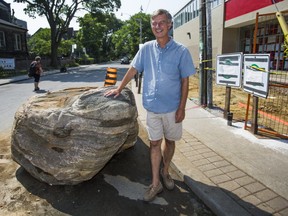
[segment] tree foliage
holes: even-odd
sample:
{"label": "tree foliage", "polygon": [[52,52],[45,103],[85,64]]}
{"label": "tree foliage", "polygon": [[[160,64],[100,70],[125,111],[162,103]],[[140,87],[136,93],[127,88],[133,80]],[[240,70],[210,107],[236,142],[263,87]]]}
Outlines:
{"label": "tree foliage", "polygon": [[104,13],[98,13],[93,15],[89,14],[84,15],[84,17],[78,19],[81,27],[77,35],[77,41],[79,41],[82,46],[86,48],[86,51],[89,56],[96,58],[96,61],[100,61],[107,60],[113,58],[113,49],[111,41],[111,35],[117,30],[121,27],[121,21],[116,18],[114,14]]}
{"label": "tree foliage", "polygon": [[35,15],[41,16],[45,16],[49,24],[51,31],[51,66],[57,67],[57,52],[63,36],[66,33],[71,21],[75,16],[76,12],[80,10],[86,10],[94,14],[106,12],[110,11],[111,12],[121,6],[121,0],[72,0],[68,1],[62,0],[14,0],[14,2],[22,3],[26,3],[25,13],[32,17],[35,17]]}
{"label": "tree foliage", "polygon": [[[30,54],[44,56],[51,56],[51,30],[48,28],[42,28],[44,29],[39,29],[32,37],[28,39],[28,46],[30,53]],[[71,54],[71,50],[72,44],[76,43],[75,42],[72,38],[71,40],[62,40],[58,48],[58,52],[57,53],[62,56],[68,56]]]}
{"label": "tree foliage", "polygon": [[150,15],[141,12],[139,13],[134,15],[130,17],[130,19],[124,22],[122,28],[115,32],[112,37],[112,41],[115,47],[115,51],[116,55],[121,57],[122,56],[127,55],[131,58],[136,54],[139,49],[140,39],[140,28],[142,24],[142,43],[154,39],[154,36],[151,30],[150,21]]}
{"label": "tree foliage", "polygon": [[51,39],[50,34],[51,36],[50,29],[46,28],[45,29],[41,29],[36,32],[32,37],[28,39],[28,47],[30,54],[38,55],[43,56],[50,56],[51,54]]}

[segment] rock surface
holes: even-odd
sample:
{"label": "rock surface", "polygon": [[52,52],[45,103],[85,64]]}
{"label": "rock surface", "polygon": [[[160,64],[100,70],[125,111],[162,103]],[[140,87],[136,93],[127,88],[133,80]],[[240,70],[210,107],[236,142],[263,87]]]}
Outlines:
{"label": "rock surface", "polygon": [[16,113],[12,132],[11,143],[12,158],[37,179],[52,185],[57,185],[76,184],[90,179],[100,171],[111,158],[116,153],[133,146],[136,142],[138,134],[137,109],[133,93],[127,88],[123,89],[122,93],[116,99],[112,96],[108,97],[103,97],[106,90],[115,87],[91,88],[86,88],[82,88],[66,89],[30,98],[27,102],[20,107]]}

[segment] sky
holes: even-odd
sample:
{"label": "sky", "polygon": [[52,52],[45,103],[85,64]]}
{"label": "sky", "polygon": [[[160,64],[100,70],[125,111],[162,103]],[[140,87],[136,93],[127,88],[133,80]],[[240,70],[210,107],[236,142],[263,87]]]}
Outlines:
{"label": "sky", "polygon": [[[121,8],[115,13],[117,18],[124,20],[129,19],[133,15],[139,13],[142,5],[143,12],[149,14],[158,9],[162,8],[168,10],[172,16],[176,13],[187,4],[190,0],[121,0]],[[44,28],[49,27],[49,25],[45,17],[36,16],[36,19],[31,18],[24,13],[23,9],[26,5],[22,3],[14,3],[13,0],[6,0],[4,1],[11,4],[11,13],[14,8],[16,18],[26,21],[28,26],[28,33],[32,35],[40,28]],[[79,26],[77,22],[75,17],[69,26],[74,28],[74,30],[78,30]],[[83,16],[84,13],[78,13],[77,16]]]}

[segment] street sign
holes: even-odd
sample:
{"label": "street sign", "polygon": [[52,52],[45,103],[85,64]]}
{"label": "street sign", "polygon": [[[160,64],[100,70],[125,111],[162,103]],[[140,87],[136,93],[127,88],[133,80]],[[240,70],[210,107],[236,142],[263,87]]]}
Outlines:
{"label": "street sign", "polygon": [[244,91],[248,92],[256,96],[267,98],[268,94],[269,76],[269,67],[270,55],[268,54],[244,54],[244,72],[243,87]]}
{"label": "street sign", "polygon": [[216,75],[216,84],[221,85],[223,85],[233,87],[239,87],[241,86],[242,74],[242,53],[233,53],[235,54],[231,54],[219,55],[217,56]]}

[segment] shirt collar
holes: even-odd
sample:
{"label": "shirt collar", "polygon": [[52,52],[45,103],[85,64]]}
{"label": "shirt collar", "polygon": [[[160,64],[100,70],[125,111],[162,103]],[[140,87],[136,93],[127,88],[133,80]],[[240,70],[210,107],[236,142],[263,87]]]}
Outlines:
{"label": "shirt collar", "polygon": [[170,36],[169,35],[170,40],[168,42],[165,46],[164,48],[161,48],[158,42],[157,41],[156,39],[155,41],[155,45],[156,43],[157,48],[163,49],[167,49],[171,46],[174,41],[172,37]]}

